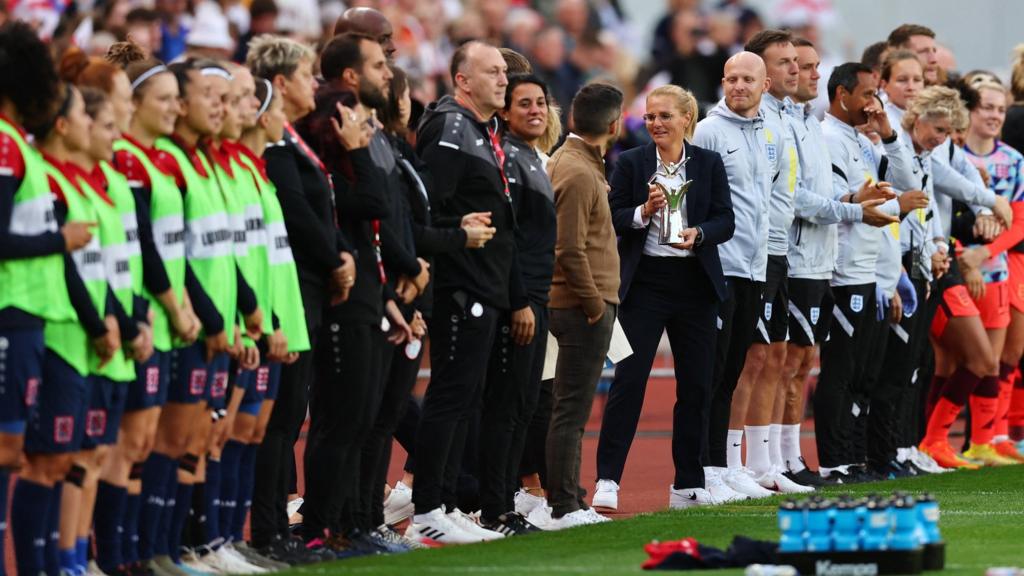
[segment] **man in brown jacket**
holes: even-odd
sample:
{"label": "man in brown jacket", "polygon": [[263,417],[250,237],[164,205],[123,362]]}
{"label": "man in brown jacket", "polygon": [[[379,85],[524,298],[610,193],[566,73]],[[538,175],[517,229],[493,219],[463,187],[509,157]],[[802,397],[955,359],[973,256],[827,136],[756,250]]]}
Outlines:
{"label": "man in brown jacket", "polygon": [[554,192],[557,216],[556,260],[550,295],[550,330],[557,340],[559,347],[553,391],[552,415],[547,440],[548,499],[552,510],[552,522],[544,528],[559,529],[608,520],[584,504],[585,491],[579,485],[582,436],[608,349],[619,300],[619,259],[607,196],[608,192],[603,156],[620,131],[623,96],[619,90],[607,84],[591,84],[582,88],[572,100],[573,131],[547,164]]}

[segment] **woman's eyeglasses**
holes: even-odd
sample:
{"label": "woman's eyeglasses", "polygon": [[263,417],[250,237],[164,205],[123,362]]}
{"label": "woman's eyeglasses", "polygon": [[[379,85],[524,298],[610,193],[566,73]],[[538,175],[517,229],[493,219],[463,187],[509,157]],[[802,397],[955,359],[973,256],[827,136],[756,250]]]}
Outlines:
{"label": "woman's eyeglasses", "polygon": [[664,112],[657,114],[649,113],[642,116],[645,122],[652,123],[656,120],[660,119],[664,123],[670,122],[675,116],[675,114]]}

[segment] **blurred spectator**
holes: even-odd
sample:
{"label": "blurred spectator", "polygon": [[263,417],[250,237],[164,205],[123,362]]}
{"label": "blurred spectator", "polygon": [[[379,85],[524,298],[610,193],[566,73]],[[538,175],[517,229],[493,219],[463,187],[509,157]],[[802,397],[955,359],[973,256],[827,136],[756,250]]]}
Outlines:
{"label": "blurred spectator", "polygon": [[515,8],[509,12],[504,27],[505,41],[504,45],[521,53],[525,53],[532,44],[534,38],[544,25],[544,20],[537,12],[529,8]]}
{"label": "blurred spectator", "polygon": [[880,73],[883,64],[889,51],[889,44],[885,41],[880,41],[870,45],[862,52],[861,63],[871,68],[875,71],[876,75]]}
{"label": "blurred spectator", "polygon": [[162,39],[161,34],[160,16],[156,11],[148,8],[134,8],[126,15],[126,30],[125,39],[129,39],[139,46],[148,57],[158,52],[160,48]]}
{"label": "blurred spectator", "polygon": [[157,57],[165,62],[170,62],[185,52],[186,48],[185,40],[188,34],[191,23],[191,18],[187,12],[187,0],[155,0],[155,7],[161,19],[160,33],[161,37],[161,45]]}
{"label": "blurred spectator", "polygon": [[662,67],[669,75],[669,82],[691,90],[703,110],[718,100],[719,86],[725,59],[729,57],[725,49],[710,56],[703,54],[698,50],[698,36],[701,22],[699,14],[693,10],[681,10],[676,13],[672,21],[671,36],[674,51]]}
{"label": "blurred spectator", "polygon": [[555,26],[549,26],[536,35],[532,49],[528,54],[534,66],[534,72],[548,84],[551,94],[557,102],[563,106],[563,123],[565,120],[568,106],[582,81],[578,70],[567,61],[567,53],[565,45],[565,33],[559,28]]}
{"label": "blurred spectator", "polygon": [[235,51],[235,42],[230,32],[229,21],[219,5],[209,0],[204,0],[195,8],[195,20],[185,39],[187,52],[191,55],[206,57],[216,59],[228,59]]}
{"label": "blurred spectator", "polygon": [[278,16],[278,9],[274,0],[252,0],[249,9],[249,27],[248,31],[240,35],[234,57],[235,62],[244,62],[248,53],[248,44],[251,39],[262,34],[273,33],[276,29],[276,20]]}
{"label": "blurred spectator", "polygon": [[580,40],[587,29],[590,21],[590,8],[586,0],[559,0],[556,6],[556,22],[566,32],[566,40],[570,45]]}

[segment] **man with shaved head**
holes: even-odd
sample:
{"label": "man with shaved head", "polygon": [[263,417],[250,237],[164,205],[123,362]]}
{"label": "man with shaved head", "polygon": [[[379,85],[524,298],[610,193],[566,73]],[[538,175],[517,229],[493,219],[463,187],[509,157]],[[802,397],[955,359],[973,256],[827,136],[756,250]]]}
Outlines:
{"label": "man with shaved head", "polygon": [[434,307],[431,328],[431,379],[425,395],[416,442],[415,485],[413,491],[415,514],[405,535],[413,540],[458,543],[500,538],[504,535],[481,528],[456,508],[456,484],[471,413],[477,407],[500,317],[510,308],[509,284],[514,257],[514,219],[508,183],[503,170],[504,156],[497,133],[496,112],[504,107],[507,66],[498,48],[474,40],[459,47],[453,55],[450,69],[454,92],[427,107],[418,132],[417,152],[431,173],[430,201],[434,225],[456,227],[468,219],[496,229],[493,238],[480,248],[437,254],[434,266]]}
{"label": "man with shaved head", "polygon": [[354,7],[346,10],[336,21],[334,31],[335,36],[351,32],[369,36],[380,43],[389,62],[393,61],[396,48],[393,39],[393,27],[384,14],[375,9],[367,7]]}
{"label": "man with shaved head", "polygon": [[724,97],[696,127],[693,144],[721,154],[728,177],[735,216],[735,233],[731,240],[718,246],[729,295],[719,308],[719,326],[709,416],[708,447],[705,472],[706,489],[717,502],[745,499],[745,495],[732,488],[743,486],[742,469],[727,469],[726,447],[733,392],[744,364],[747,351],[752,342],[761,304],[763,286],[766,278],[769,223],[769,201],[773,177],[778,170],[777,159],[770,160],[760,107],[763,94],[770,85],[763,59],[752,52],[740,52],[726,61],[722,83]]}

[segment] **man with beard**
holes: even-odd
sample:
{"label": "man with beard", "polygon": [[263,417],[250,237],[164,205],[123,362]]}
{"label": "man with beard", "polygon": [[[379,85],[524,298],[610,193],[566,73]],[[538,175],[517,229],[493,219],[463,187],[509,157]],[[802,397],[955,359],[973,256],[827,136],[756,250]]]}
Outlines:
{"label": "man with beard", "polygon": [[[317,110],[297,126],[333,175],[338,226],[357,249],[357,276],[349,300],[326,311],[325,330],[317,352],[317,372],[311,386],[309,445],[306,454],[306,491],[303,509],[303,537],[315,548],[327,528],[331,534],[323,543],[338,556],[361,552],[398,551],[405,548],[386,541],[362,520],[359,482],[363,448],[380,400],[382,358],[387,352],[388,341],[401,342],[408,338],[409,328],[394,303],[382,259],[382,222],[393,217],[386,172],[374,154],[372,142],[374,130],[369,106],[382,102],[392,75],[378,41],[366,36],[346,33],[331,40],[321,53],[321,69],[328,83],[316,95]],[[413,257],[416,275],[425,274]],[[392,327],[390,336],[382,332]]]}

